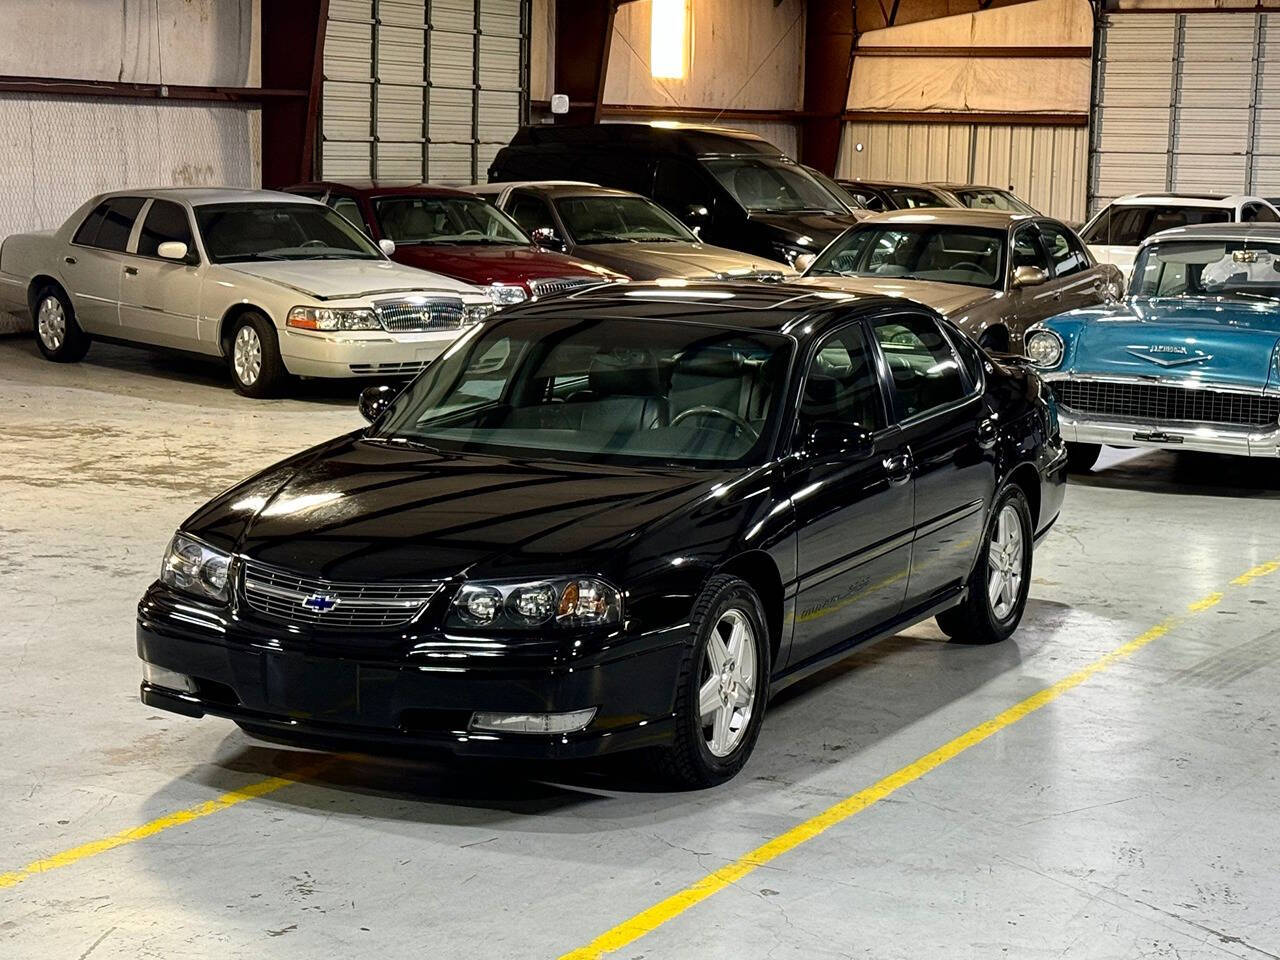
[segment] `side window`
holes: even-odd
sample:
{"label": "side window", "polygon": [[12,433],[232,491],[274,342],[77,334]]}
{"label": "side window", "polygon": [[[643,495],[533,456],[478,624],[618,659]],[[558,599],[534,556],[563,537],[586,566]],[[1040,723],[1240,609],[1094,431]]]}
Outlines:
{"label": "side window", "polygon": [[124,251],[137,216],[145,202],[143,197],[115,197],[104,202],[89,216],[76,233],[73,242],[115,251]]}
{"label": "side window", "polygon": [[705,208],[709,213],[712,207],[713,197],[701,173],[686,163],[676,160],[658,160],[655,171],[652,199],[683,221],[692,214],[691,208]]}
{"label": "side window", "polygon": [[934,320],[924,315],[903,315],[877,321],[874,326],[875,336],[885,356],[892,379],[895,411],[899,419],[910,418],[961,399],[968,393],[968,385],[956,355]]}
{"label": "side window", "polygon": [[348,220],[363,231],[366,229],[363,218],[358,205],[354,199],[348,196],[332,195],[327,203],[333,210]]}
{"label": "side window", "polygon": [[1049,266],[1043,250],[1037,237],[1037,232],[1034,226],[1029,224],[1019,228],[1014,232],[1011,246],[1010,259],[1010,268],[1011,272],[1019,267],[1026,266],[1039,267],[1049,273]]}
{"label": "side window", "polygon": [[529,234],[535,229],[546,228],[556,231],[555,224],[547,205],[543,200],[530,194],[516,193],[510,198],[506,212]]}
{"label": "side window", "polygon": [[1242,212],[1242,222],[1280,222],[1280,216],[1269,206],[1258,203],[1250,203],[1245,206]]}
{"label": "side window", "polygon": [[847,424],[857,424],[872,432],[886,425],[880,382],[862,324],[856,322],[832,334],[821,342],[808,370],[800,410],[800,430],[805,435],[820,421],[837,421]]}
{"label": "side window", "polygon": [[182,206],[174,202],[163,200],[155,200],[150,207],[140,232],[137,253],[142,256],[157,257],[159,244],[166,242],[181,242],[187,245],[189,255],[194,254],[195,250],[191,229],[186,212]]}
{"label": "side window", "polygon": [[1044,220],[1039,226],[1042,238],[1054,267],[1054,274],[1058,277],[1065,277],[1087,269],[1089,265],[1088,258],[1073,234],[1061,225]]}

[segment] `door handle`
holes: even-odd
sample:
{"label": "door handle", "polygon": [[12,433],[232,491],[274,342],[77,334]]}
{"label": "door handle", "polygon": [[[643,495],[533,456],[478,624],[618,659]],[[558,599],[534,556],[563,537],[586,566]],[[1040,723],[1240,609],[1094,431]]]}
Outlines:
{"label": "door handle", "polygon": [[128,276],[136,276],[138,273],[138,268],[131,266],[124,266],[124,274]]}
{"label": "door handle", "polygon": [[71,256],[64,256],[64,263],[71,265],[75,265],[77,262],[76,258]]}
{"label": "door handle", "polygon": [[891,486],[898,486],[910,480],[912,472],[913,462],[911,454],[908,452],[885,458],[882,462]]}
{"label": "door handle", "polygon": [[984,418],[978,425],[978,443],[981,448],[986,449],[991,449],[995,444],[998,438],[998,433],[996,424],[994,420],[990,418]]}

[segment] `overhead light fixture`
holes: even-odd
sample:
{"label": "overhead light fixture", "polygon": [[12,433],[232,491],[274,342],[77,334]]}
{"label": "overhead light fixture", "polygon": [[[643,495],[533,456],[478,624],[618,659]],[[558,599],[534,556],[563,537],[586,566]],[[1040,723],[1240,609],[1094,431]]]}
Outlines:
{"label": "overhead light fixture", "polygon": [[659,79],[681,79],[685,77],[689,27],[688,0],[651,0],[651,30],[650,63],[652,77]]}

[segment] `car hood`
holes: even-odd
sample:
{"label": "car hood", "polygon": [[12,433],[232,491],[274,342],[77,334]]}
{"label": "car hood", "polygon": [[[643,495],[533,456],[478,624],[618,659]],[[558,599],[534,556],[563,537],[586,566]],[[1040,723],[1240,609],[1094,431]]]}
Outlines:
{"label": "car hood", "polygon": [[577,245],[573,250],[600,264],[636,280],[650,280],[664,278],[714,278],[729,274],[746,274],[757,272],[792,274],[792,269],[782,263],[724,248],[698,243],[664,242],[626,242]]}
{"label": "car hood", "polygon": [[843,291],[899,297],[920,302],[949,318],[1002,295],[1000,291],[981,287],[921,280],[902,280],[889,277],[836,277],[814,274],[801,277],[796,283]]}
{"label": "car hood", "polygon": [[620,276],[609,269],[573,257],[532,246],[499,246],[431,244],[406,244],[397,246],[393,256],[397,262],[424,270],[430,270],[474,284],[485,285],[496,283],[525,285],[529,279],[572,277],[588,277],[608,281]]}
{"label": "car hood", "polygon": [[1280,336],[1280,306],[1222,298],[1130,298],[1117,308],[1075,312],[1064,317],[1081,319],[1070,359],[1071,372],[1113,376],[1195,380],[1258,389],[1275,378],[1275,353]]}
{"label": "car hood", "polygon": [[214,545],[298,574],[336,581],[434,580],[461,575],[491,577],[607,572],[620,549],[641,530],[708,495],[712,487],[728,478],[726,472],[664,468],[648,469],[438,453],[352,435],[332,442],[222,494],[184,524],[184,530]]}
{"label": "car hood", "polygon": [[348,299],[393,293],[430,291],[462,295],[469,300],[488,300],[473,285],[436,273],[405,266],[385,260],[317,260],[264,261],[224,264],[227,269],[269,281],[320,300]]}
{"label": "car hood", "polygon": [[[806,247],[816,253],[850,227],[856,224],[862,217],[851,212],[843,213],[809,212],[781,213],[752,212],[749,216],[751,222],[762,225],[773,238],[790,245]],[[809,237],[809,243],[799,243],[802,237]]]}

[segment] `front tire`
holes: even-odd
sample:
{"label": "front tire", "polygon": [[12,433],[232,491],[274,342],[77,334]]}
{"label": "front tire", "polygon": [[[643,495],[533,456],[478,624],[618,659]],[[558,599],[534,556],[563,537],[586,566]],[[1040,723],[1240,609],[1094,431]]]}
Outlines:
{"label": "front tire", "polygon": [[1089,473],[1096,464],[1101,452],[1101,444],[1079,443],[1069,442],[1067,446],[1068,464],[1069,471],[1076,473]]}
{"label": "front tire", "polygon": [[936,616],[939,628],[954,640],[976,644],[989,644],[1002,641],[1014,632],[1024,613],[1030,583],[1034,532],[1026,494],[1015,484],[1008,484],[1000,492],[995,501],[978,556],[967,586],[967,597],[963,603]]}
{"label": "front tire", "polygon": [[753,587],[737,577],[717,575],[710,580],[695,604],[692,620],[693,641],[688,647],[677,680],[674,741],[663,756],[663,765],[673,780],[688,788],[704,788],[728,781],[744,767],[756,743],[763,720],[771,672],[770,647],[763,606]]}
{"label": "front tire", "polygon": [[228,330],[225,349],[230,373],[237,392],[247,397],[264,398],[275,396],[287,378],[287,373],[282,360],[274,327],[262,314],[250,310],[233,320]]}
{"label": "front tire", "polygon": [[92,340],[79,325],[69,298],[60,287],[51,284],[40,289],[37,293],[32,314],[34,331],[39,349],[46,358],[55,362],[68,363],[80,361],[88,351]]}

